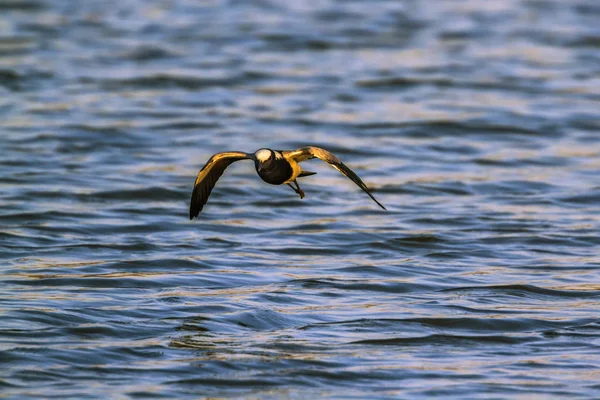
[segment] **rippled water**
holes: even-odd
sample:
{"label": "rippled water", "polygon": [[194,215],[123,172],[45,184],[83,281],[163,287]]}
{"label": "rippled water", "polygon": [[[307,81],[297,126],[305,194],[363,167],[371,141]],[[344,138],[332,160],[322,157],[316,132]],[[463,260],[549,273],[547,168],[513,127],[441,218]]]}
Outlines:
{"label": "rippled water", "polygon": [[[600,398],[600,6],[595,0],[431,1],[226,1],[156,0],[101,1],[4,0],[0,5],[0,366],[0,397],[91,398],[255,397],[260,398],[483,398]],[[309,144],[331,149],[362,177],[389,211],[385,212],[339,173],[316,159],[304,165],[319,175],[303,179],[304,201],[289,188],[266,185],[258,179],[249,161],[230,166],[198,220],[188,221],[188,203],[195,175],[211,154],[225,150],[290,149]]]}

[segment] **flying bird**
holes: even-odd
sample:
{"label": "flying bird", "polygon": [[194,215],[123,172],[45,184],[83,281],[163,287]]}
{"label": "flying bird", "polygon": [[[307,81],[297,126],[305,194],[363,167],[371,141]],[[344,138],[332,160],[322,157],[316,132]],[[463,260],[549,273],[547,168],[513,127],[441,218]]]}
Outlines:
{"label": "flying bird", "polygon": [[370,196],[382,209],[387,210],[382,204],[377,201],[363,181],[335,155],[326,150],[317,147],[309,146],[295,150],[280,151],[264,148],[258,150],[254,153],[234,152],[222,152],[213,155],[199,172],[195,181],[190,204],[190,220],[198,216],[206,203],[214,186],[227,167],[234,162],[247,159],[254,161],[256,170],[261,179],[267,183],[274,185],[288,184],[302,199],[305,195],[304,191],[298,185],[297,178],[306,177],[317,173],[303,170],[298,163],[309,159],[318,158],[328,163],[351,180]]}

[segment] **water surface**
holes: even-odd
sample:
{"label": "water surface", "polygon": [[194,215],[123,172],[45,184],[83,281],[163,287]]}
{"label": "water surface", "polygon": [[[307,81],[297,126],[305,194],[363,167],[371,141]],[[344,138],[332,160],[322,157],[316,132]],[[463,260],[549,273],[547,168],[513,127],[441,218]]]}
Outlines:
{"label": "water surface", "polygon": [[[600,398],[600,133],[600,6],[594,1],[313,1],[102,1],[13,0],[0,3],[0,395],[9,398],[186,398],[217,397],[296,398]],[[389,211],[385,212],[335,170],[315,159],[304,167],[319,173],[300,182],[308,197],[301,201],[290,188],[266,185],[258,179],[250,162],[235,163],[227,170],[198,220],[188,221],[188,203],[195,175],[212,153],[227,150],[290,149],[310,144],[332,150],[361,176]]]}

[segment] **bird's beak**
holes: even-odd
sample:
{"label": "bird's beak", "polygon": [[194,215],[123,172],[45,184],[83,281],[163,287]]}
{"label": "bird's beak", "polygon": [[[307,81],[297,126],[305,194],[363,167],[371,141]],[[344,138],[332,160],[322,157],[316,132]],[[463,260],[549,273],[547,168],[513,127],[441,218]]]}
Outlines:
{"label": "bird's beak", "polygon": [[261,167],[263,167],[262,163],[261,163],[257,160],[255,160],[255,167],[258,173],[260,174],[263,168]]}

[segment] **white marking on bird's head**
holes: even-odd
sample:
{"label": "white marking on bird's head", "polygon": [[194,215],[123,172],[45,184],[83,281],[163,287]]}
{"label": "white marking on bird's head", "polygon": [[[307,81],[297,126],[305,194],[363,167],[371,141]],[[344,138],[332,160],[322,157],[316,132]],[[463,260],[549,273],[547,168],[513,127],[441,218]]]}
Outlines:
{"label": "white marking on bird's head", "polygon": [[272,150],[263,148],[256,151],[255,154],[256,157],[259,162],[264,162],[270,159],[272,155]]}

